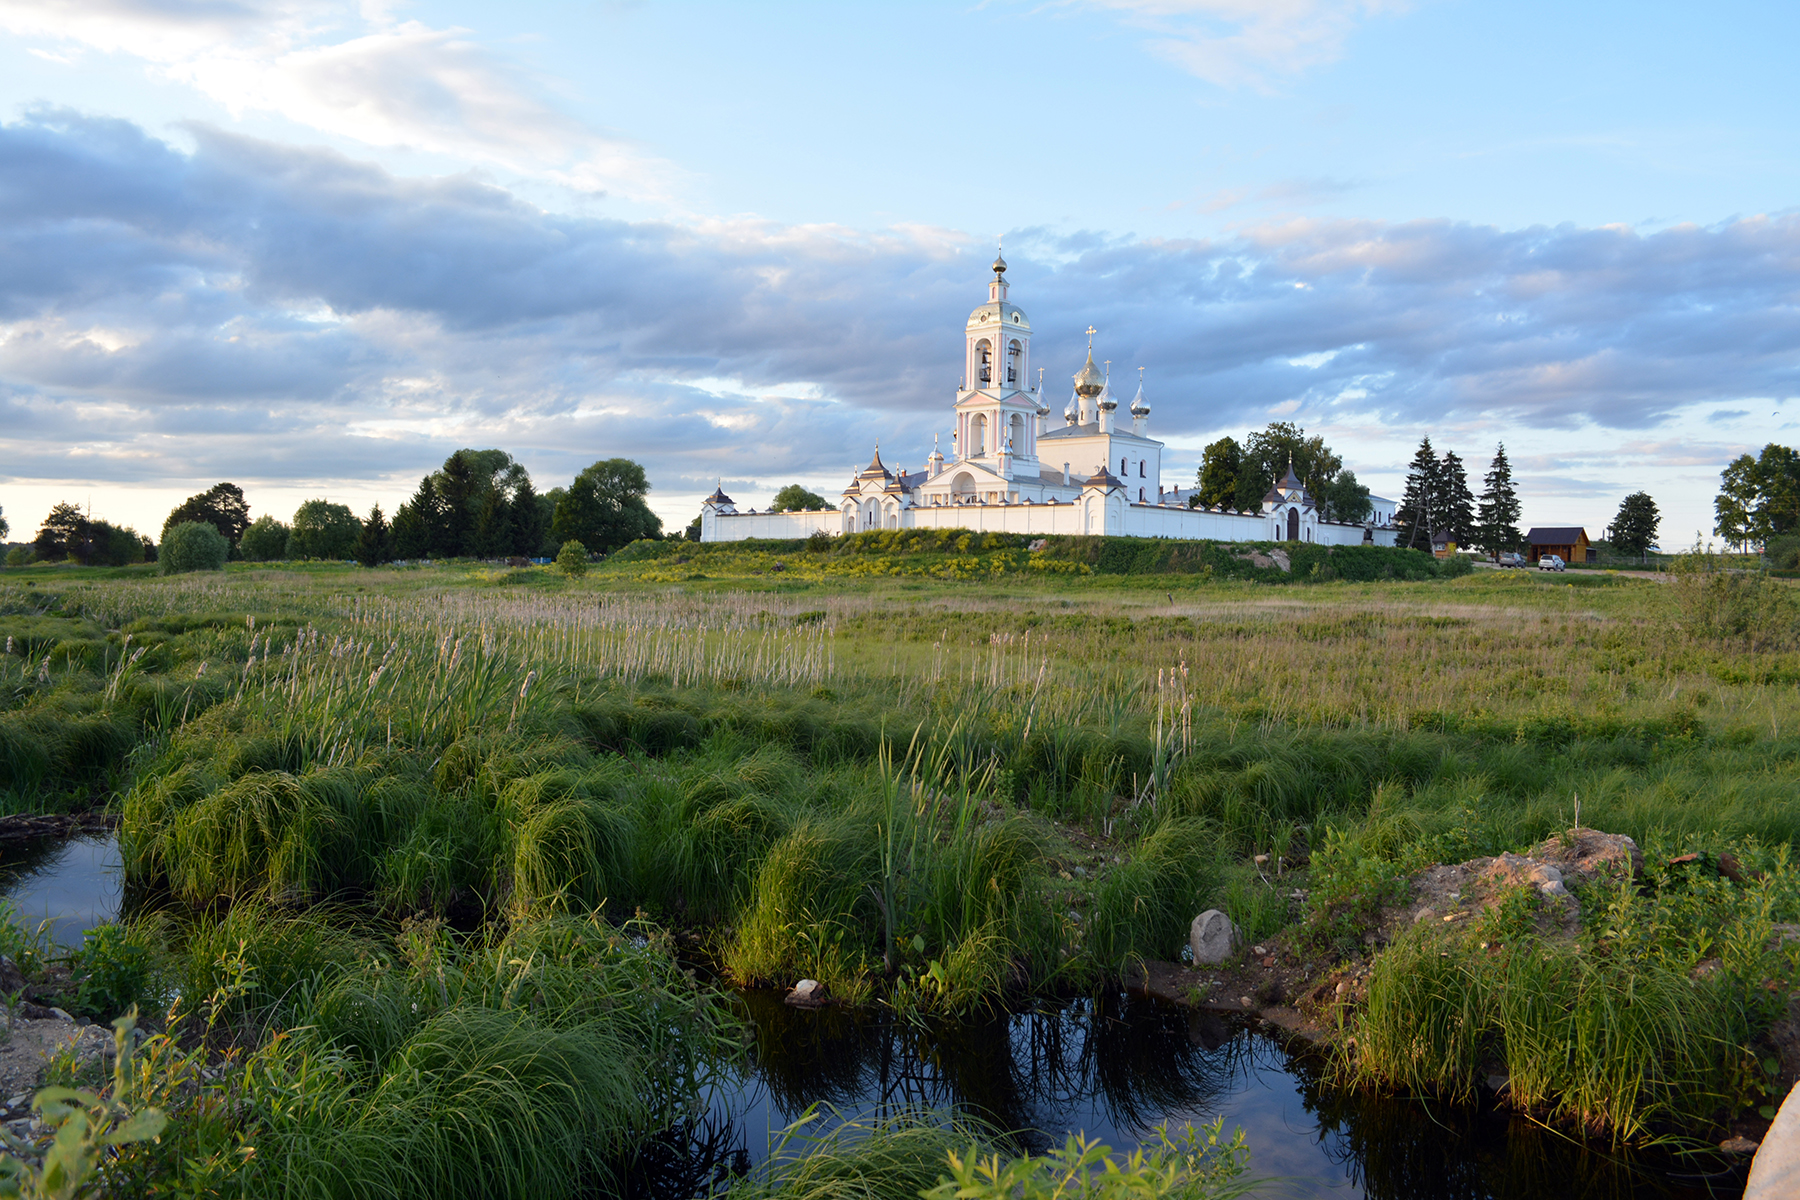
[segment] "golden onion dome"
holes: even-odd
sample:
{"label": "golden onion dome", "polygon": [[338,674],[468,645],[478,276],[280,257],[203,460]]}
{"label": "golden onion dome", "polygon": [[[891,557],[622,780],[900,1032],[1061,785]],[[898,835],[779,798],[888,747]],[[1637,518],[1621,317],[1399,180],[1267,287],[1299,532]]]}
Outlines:
{"label": "golden onion dome", "polygon": [[1090,348],[1087,360],[1081,371],[1074,376],[1075,392],[1083,398],[1091,398],[1100,394],[1105,385],[1104,377],[1093,361]]}

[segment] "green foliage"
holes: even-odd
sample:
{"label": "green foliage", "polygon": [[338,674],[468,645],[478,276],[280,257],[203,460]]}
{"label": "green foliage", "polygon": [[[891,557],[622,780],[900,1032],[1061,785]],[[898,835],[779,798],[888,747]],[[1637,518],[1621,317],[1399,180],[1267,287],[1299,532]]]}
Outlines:
{"label": "green foliage", "polygon": [[588,552],[585,546],[579,541],[572,539],[563,543],[556,557],[555,564],[558,570],[567,577],[578,578],[585,576],[588,568]]}
{"label": "green foliage", "polygon": [[1173,1139],[1164,1125],[1153,1129],[1154,1141],[1117,1160],[1110,1147],[1080,1135],[1070,1135],[1064,1145],[1041,1157],[1026,1155],[1004,1161],[997,1153],[983,1157],[977,1146],[949,1155],[950,1177],[920,1195],[926,1200],[1146,1200],[1165,1197],[1187,1200],[1220,1200],[1247,1194],[1258,1185],[1246,1178],[1249,1155],[1241,1128],[1229,1140],[1222,1135],[1223,1118],[1196,1130],[1191,1124]]}
{"label": "green foliage", "polygon": [[1743,545],[1800,531],[1800,451],[1770,442],[1755,458],[1746,453],[1729,464],[1721,474],[1721,489],[1715,501],[1716,524],[1714,532],[1730,545]]}
{"label": "green foliage", "polygon": [[1800,642],[1800,603],[1791,587],[1760,572],[1731,571],[1712,553],[1697,546],[1674,559],[1672,588],[1683,633],[1715,643],[1742,645],[1752,650],[1789,648]]}
{"label": "green foliage", "polygon": [[266,513],[249,524],[243,531],[240,547],[243,558],[249,561],[264,562],[283,559],[287,554],[290,531],[286,525]]}
{"label": "green foliage", "polygon": [[355,543],[355,556],[360,565],[367,567],[376,567],[394,559],[393,536],[379,505],[375,504],[372,508],[368,518],[363,522]]}
{"label": "green foliage", "polygon": [[642,466],[628,459],[616,458],[594,463],[580,473],[557,503],[550,533],[558,542],[579,541],[593,553],[605,554],[640,539],[660,537],[661,523],[644,501],[650,488]]}
{"label": "green foliage", "polygon": [[735,1182],[725,1196],[728,1200],[916,1200],[945,1182],[947,1165],[959,1151],[974,1155],[997,1140],[993,1133],[965,1119],[920,1111],[905,1111],[882,1120],[843,1120],[824,1135],[808,1135],[805,1129],[818,1115],[811,1109],[783,1132],[772,1153],[749,1177]]}
{"label": "green foliage", "polygon": [[82,948],[75,954],[73,966],[79,982],[76,1002],[80,1013],[107,1020],[134,1008],[148,997],[152,981],[152,948],[118,923],[107,923],[85,932]]}
{"label": "green foliage", "polygon": [[1194,502],[1212,509],[1226,503],[1236,509],[1242,463],[1242,450],[1234,439],[1227,436],[1207,446],[1204,450],[1196,481],[1199,493]]}
{"label": "green foliage", "polygon": [[1288,422],[1274,422],[1264,429],[1250,434],[1243,445],[1237,476],[1237,492],[1231,507],[1240,511],[1258,511],[1264,497],[1291,466],[1306,488],[1317,494],[1336,478],[1342,467],[1342,458],[1326,446],[1321,436],[1306,437],[1302,429]]}
{"label": "green foliage", "polygon": [[14,547],[8,550],[5,561],[8,567],[20,567],[28,565],[36,560],[36,553],[34,547],[27,545]]}
{"label": "green foliage", "polygon": [[115,1069],[110,1095],[64,1087],[48,1087],[37,1090],[31,1107],[54,1132],[46,1145],[31,1144],[2,1129],[0,1135],[10,1153],[0,1158],[0,1196],[15,1196],[30,1200],[68,1200],[92,1194],[105,1164],[122,1149],[157,1138],[168,1125],[162,1110],[134,1103],[133,1040],[137,1014],[135,1010],[113,1022],[115,1033]]}
{"label": "green foliage", "polygon": [[230,552],[230,542],[210,523],[189,521],[167,529],[159,550],[158,567],[163,576],[196,571],[223,569]]}
{"label": "green foliage", "polygon": [[776,493],[768,511],[773,512],[805,511],[823,509],[829,507],[824,498],[798,484],[789,484]]}
{"label": "green foliage", "polygon": [[294,515],[286,555],[290,559],[348,560],[352,557],[362,525],[347,506],[315,498],[301,504]]}
{"label": "green foliage", "polygon": [[1655,501],[1645,492],[1639,491],[1625,497],[1607,532],[1607,537],[1614,546],[1627,554],[1637,555],[1641,560],[1655,544],[1656,534],[1661,519]]}
{"label": "green foliage", "polygon": [[1497,444],[1495,454],[1484,480],[1484,487],[1478,501],[1474,544],[1493,557],[1504,551],[1515,551],[1523,548],[1524,537],[1517,525],[1521,510],[1504,444]]}
{"label": "green foliage", "polygon": [[204,492],[189,498],[171,512],[164,522],[161,538],[166,542],[171,530],[185,523],[198,522],[212,525],[234,548],[238,546],[249,524],[248,505],[240,488],[233,483],[221,482]]}
{"label": "green foliage", "polygon": [[60,502],[51,509],[31,546],[38,560],[50,562],[72,559],[84,566],[124,566],[144,562],[148,551],[148,542],[130,527],[116,527],[103,520],[91,520],[78,506]]}

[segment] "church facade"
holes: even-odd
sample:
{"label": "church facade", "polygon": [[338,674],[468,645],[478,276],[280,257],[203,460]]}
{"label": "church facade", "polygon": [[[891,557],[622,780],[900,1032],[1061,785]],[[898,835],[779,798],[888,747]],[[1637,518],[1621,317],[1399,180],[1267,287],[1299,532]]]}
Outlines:
{"label": "church facade", "polygon": [[701,540],[785,539],[879,529],[950,528],[1038,535],[1077,534],[1234,541],[1297,541],[1339,545],[1395,544],[1394,530],[1376,525],[1327,522],[1291,468],[1254,512],[1189,507],[1192,489],[1164,488],[1161,475],[1164,444],[1149,435],[1150,408],[1141,379],[1123,422],[1108,376],[1093,360],[1091,327],[1087,361],[1074,376],[1072,395],[1057,425],[1044,398],[1041,367],[1036,387],[1030,389],[1032,326],[1021,308],[1010,300],[1004,259],[996,259],[987,302],[974,309],[965,325],[965,373],[956,395],[949,456],[936,444],[921,471],[888,467],[877,449],[868,466],[856,472],[833,509],[779,513],[739,512],[720,487],[701,504]]}

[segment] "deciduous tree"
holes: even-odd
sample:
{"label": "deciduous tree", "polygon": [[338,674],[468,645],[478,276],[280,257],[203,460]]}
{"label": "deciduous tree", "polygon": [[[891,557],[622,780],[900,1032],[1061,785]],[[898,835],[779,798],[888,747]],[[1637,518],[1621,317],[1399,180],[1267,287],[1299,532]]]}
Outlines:
{"label": "deciduous tree", "polygon": [[644,501],[649,487],[642,465],[620,457],[596,462],[579,474],[557,505],[551,534],[557,542],[578,541],[593,553],[608,553],[637,539],[660,537],[661,523]]}
{"label": "deciduous tree", "polygon": [[1198,496],[1193,499],[1194,504],[1211,508],[1227,505],[1236,507],[1243,453],[1238,441],[1227,435],[1204,448],[1201,464],[1197,471]]}
{"label": "deciduous tree", "polygon": [[289,540],[288,557],[298,559],[346,560],[353,556],[362,524],[347,506],[316,498],[300,505],[294,516]]}
{"label": "deciduous tree", "polygon": [[776,512],[805,511],[827,508],[824,498],[798,484],[790,484],[781,489],[775,496],[769,511]]}
{"label": "deciduous tree", "polygon": [[1613,546],[1627,553],[1638,553],[1641,562],[1645,560],[1648,550],[1654,547],[1661,518],[1656,505],[1650,494],[1640,491],[1625,497],[1607,532],[1608,539]]}

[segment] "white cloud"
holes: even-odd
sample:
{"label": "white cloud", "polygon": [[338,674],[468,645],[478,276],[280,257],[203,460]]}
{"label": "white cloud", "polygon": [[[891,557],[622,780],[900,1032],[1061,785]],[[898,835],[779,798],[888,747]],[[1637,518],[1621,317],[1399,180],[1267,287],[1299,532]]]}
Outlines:
{"label": "white cloud", "polygon": [[1361,22],[1375,16],[1403,11],[1410,6],[1403,0],[1087,0],[1092,5],[1122,13],[1127,23],[1150,32],[1149,49],[1192,74],[1222,87],[1268,89],[1280,81],[1341,58],[1347,38]]}
{"label": "white cloud", "polygon": [[474,40],[466,29],[435,29],[416,21],[394,22],[382,5],[259,3],[214,0],[171,6],[128,0],[0,0],[0,30],[142,59],[158,77],[191,87],[235,113],[272,114],[325,133],[375,146],[410,148],[551,180],[584,191],[613,191],[635,199],[667,200],[685,177],[679,169],[622,136],[581,123],[545,102],[532,78]]}

